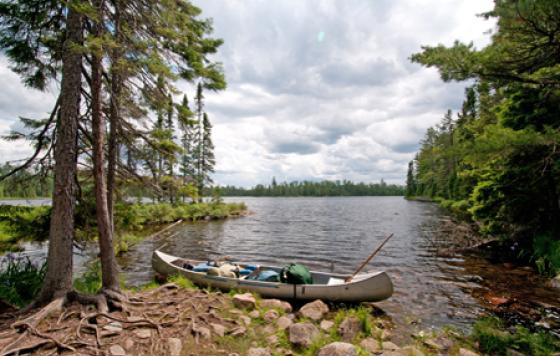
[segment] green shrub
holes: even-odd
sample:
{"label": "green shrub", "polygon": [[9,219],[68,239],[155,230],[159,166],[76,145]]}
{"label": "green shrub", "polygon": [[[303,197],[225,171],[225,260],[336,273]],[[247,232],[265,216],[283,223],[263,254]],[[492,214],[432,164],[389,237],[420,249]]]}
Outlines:
{"label": "green shrub", "polygon": [[0,266],[0,299],[18,307],[22,307],[31,302],[41,287],[46,270],[46,263],[39,267],[32,263],[29,258],[13,258],[9,254],[7,258]]}
{"label": "green shrub", "polygon": [[538,234],[533,241],[533,251],[532,258],[539,272],[539,273],[547,275],[556,275],[560,273],[560,241],[553,239],[551,235],[547,234]]}
{"label": "green shrub", "polygon": [[6,233],[12,236],[16,239],[25,239],[41,241],[48,239],[50,225],[51,207],[43,206],[38,207],[3,207],[3,210],[0,214],[0,220],[3,224],[5,233]]}
{"label": "green shrub", "polygon": [[76,290],[83,293],[91,294],[95,294],[100,290],[102,286],[101,265],[99,260],[96,260],[90,264],[82,275],[74,280],[73,285]]}

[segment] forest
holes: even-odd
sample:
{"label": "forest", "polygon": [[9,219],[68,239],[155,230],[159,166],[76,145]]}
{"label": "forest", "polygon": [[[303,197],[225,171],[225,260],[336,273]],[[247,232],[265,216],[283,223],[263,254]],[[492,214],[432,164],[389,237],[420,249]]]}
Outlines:
{"label": "forest", "polygon": [[298,181],[277,183],[274,177],[270,185],[257,185],[251,188],[246,188],[230,186],[220,187],[219,192],[224,196],[276,196],[280,197],[285,196],[289,197],[300,196],[400,196],[404,195],[404,186],[385,183],[382,179],[379,183],[355,183],[346,180],[342,181],[322,181],[318,182],[308,181]]}
{"label": "forest", "polygon": [[443,81],[464,81],[468,83],[462,107],[457,113],[449,111],[444,114],[439,125],[428,129],[414,160],[409,163],[405,193],[409,197],[427,197],[438,201],[462,218],[475,222],[481,233],[519,243],[518,257],[531,259],[542,272],[560,273],[560,202],[559,198],[560,180],[560,118],[558,112],[560,105],[560,4],[557,0],[544,1],[497,1],[494,9],[480,16],[497,19],[497,27],[488,46],[477,50],[472,44],[456,42],[451,46],[427,46],[411,57],[412,61],[438,70]]}

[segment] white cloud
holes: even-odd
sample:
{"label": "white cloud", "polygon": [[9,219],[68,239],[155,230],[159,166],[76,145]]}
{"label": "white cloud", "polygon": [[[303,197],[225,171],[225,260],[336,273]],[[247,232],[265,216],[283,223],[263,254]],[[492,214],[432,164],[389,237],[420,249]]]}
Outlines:
{"label": "white cloud", "polygon": [[[326,0],[216,0],[210,1],[194,0],[203,9],[203,16],[213,18],[216,36],[224,39],[225,43],[215,58],[224,64],[229,87],[224,93],[206,93],[206,108],[213,123],[217,163],[215,181],[222,184],[251,185],[270,182],[273,175],[279,180],[308,179],[350,179],[358,181],[378,181],[382,178],[391,183],[404,183],[408,160],[412,158],[427,127],[437,123],[448,108],[457,110],[461,103],[465,84],[448,84],[441,82],[436,71],[409,62],[408,57],[423,45],[450,44],[456,39],[473,42],[480,48],[488,42],[487,30],[494,25],[475,15],[493,8],[493,0],[358,0],[348,1]],[[25,89],[8,69],[5,60],[0,63],[0,81],[10,84],[0,87],[0,130],[7,130],[16,114],[32,116],[44,115],[53,103],[52,94],[42,94]],[[1,159],[5,160],[22,154],[9,145],[0,144]],[[180,88],[191,88],[183,83]],[[193,90],[187,92],[192,99]]]}

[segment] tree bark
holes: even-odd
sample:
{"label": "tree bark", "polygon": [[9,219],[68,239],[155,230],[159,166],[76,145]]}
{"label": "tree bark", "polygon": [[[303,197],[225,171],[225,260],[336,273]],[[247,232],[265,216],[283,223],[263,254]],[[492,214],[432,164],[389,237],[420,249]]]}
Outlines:
{"label": "tree bark", "polygon": [[108,210],[111,229],[114,232],[114,208],[113,210],[114,200],[115,184],[118,149],[117,135],[120,110],[120,99],[122,82],[118,65],[118,61],[121,55],[121,51],[117,47],[121,45],[120,20],[120,9],[121,5],[119,0],[115,0],[114,5],[115,9],[114,24],[115,37],[117,45],[113,50],[111,56],[111,88],[109,125],[110,123],[109,135],[107,188],[107,196]]}
{"label": "tree bark", "polygon": [[37,304],[42,304],[65,295],[72,289],[72,266],[74,229],[75,193],[75,178],[77,170],[77,148],[78,120],[80,107],[82,54],[74,47],[81,44],[83,40],[82,28],[83,16],[69,6],[67,16],[67,28],[62,61],[62,75],[59,118],[56,129],[56,140],[54,152],[55,161],[53,203],[49,236],[49,246],[47,260],[47,269],[44,282],[36,300]]}
{"label": "tree bark", "polygon": [[[95,190],[97,223],[98,227],[102,275],[102,288],[117,291],[119,290],[118,270],[113,247],[113,232],[108,208],[106,180],[104,165],[105,120],[103,115],[102,108],[101,92],[102,86],[102,54],[98,53],[92,54],[91,72],[91,94],[92,116],[93,154],[93,174]],[[103,33],[103,26],[96,22],[93,27],[95,37],[101,37]],[[98,10],[99,17],[103,20],[103,7],[102,0],[95,0],[94,5]]]}

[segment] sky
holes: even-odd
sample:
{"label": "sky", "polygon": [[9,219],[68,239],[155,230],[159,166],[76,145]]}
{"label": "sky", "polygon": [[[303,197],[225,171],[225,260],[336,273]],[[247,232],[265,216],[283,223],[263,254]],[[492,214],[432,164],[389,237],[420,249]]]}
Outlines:
{"label": "sky", "polygon": [[[493,0],[194,0],[203,11],[202,16],[214,19],[214,36],[224,40],[224,44],[212,59],[223,63],[228,87],[224,92],[206,93],[206,110],[212,122],[216,161],[215,183],[223,185],[250,186],[270,183],[273,176],[278,181],[347,179],[358,182],[378,182],[382,179],[389,183],[404,184],[408,162],[412,159],[427,128],[439,122],[447,109],[457,110],[461,105],[466,83],[442,83],[436,70],[410,63],[409,57],[423,45],[452,44],[454,40],[473,41],[478,49],[487,44],[494,24],[475,15],[492,9]],[[17,117],[46,117],[55,100],[56,86],[44,93],[24,88],[16,74],[11,72],[6,59],[0,55],[0,120],[0,134],[18,126]],[[0,141],[0,163],[24,158],[32,152],[27,144]],[[178,83],[178,87],[193,96],[192,88],[185,83]]]}

